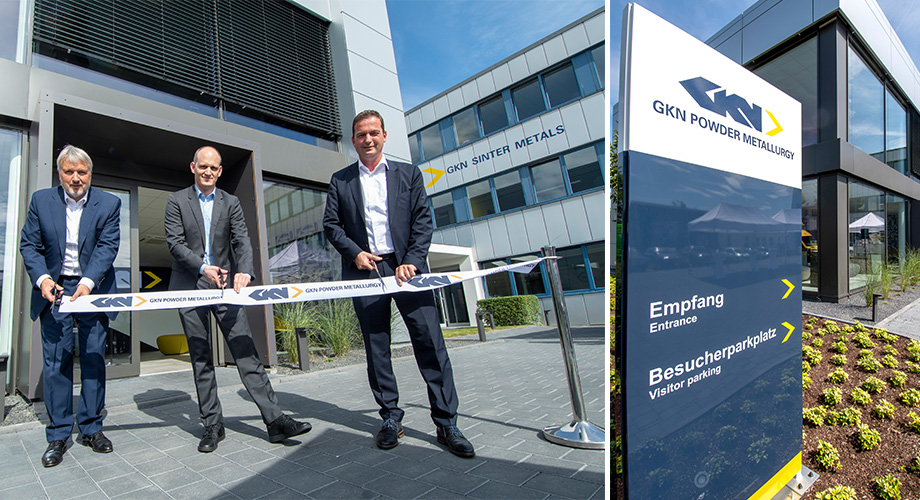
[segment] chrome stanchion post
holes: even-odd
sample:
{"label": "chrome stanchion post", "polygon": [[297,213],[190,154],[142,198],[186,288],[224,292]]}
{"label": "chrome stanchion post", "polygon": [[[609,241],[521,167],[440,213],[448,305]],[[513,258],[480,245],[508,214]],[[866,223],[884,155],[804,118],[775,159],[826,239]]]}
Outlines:
{"label": "chrome stanchion post", "polygon": [[604,430],[587,421],[585,416],[584,399],[577,367],[568,315],[564,300],[559,269],[554,246],[543,246],[542,251],[544,257],[549,257],[545,260],[556,316],[557,328],[559,332],[574,415],[574,419],[570,424],[543,428],[542,435],[549,441],[554,443],[577,448],[603,449],[606,441]]}

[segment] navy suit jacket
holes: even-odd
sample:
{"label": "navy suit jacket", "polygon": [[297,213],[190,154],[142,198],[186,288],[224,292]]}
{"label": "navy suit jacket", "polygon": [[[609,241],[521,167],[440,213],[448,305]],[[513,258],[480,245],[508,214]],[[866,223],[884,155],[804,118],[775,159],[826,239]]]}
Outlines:
{"label": "navy suit jacket", "polygon": [[[166,210],[164,222],[167,243],[174,260],[169,286],[171,290],[195,290],[200,276],[199,270],[204,262],[205,242],[205,232],[200,203],[194,185],[169,195]],[[216,187],[213,202],[210,235],[211,264],[226,269],[230,272],[228,280],[232,287],[234,273],[246,273],[254,278],[253,255],[244,215],[238,198]]]}
{"label": "navy suit jacket", "polygon": [[[58,281],[63,263],[66,241],[66,209],[64,188],[58,186],[35,192],[32,196],[26,221],[21,233],[20,251],[33,287],[31,302],[31,319],[36,320],[50,303],[41,296],[41,291],[34,283],[42,274],[49,274],[53,280]],[[119,248],[120,238],[120,217],[121,199],[109,193],[90,187],[86,194],[87,200],[81,216],[78,239],[78,258],[83,275],[94,282],[93,294],[106,294],[115,292],[116,287],[113,263]]]}
{"label": "navy suit jacket", "polygon": [[[420,273],[428,273],[427,258],[433,228],[431,215],[421,173],[417,167],[409,164],[388,160],[387,185],[388,220],[396,258],[399,264],[414,264]],[[369,251],[369,241],[365,223],[364,201],[359,176],[359,168],[357,162],[333,174],[327,195],[323,224],[326,237],[342,256],[342,279],[368,279],[373,271],[358,270],[353,260],[362,251]]]}

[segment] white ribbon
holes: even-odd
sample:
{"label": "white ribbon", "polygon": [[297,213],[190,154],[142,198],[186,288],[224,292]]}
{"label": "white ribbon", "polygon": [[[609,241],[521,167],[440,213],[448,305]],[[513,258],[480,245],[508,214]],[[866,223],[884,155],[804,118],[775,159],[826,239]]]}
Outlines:
{"label": "white ribbon", "polygon": [[245,287],[237,294],[232,288],[223,290],[218,289],[97,295],[82,296],[73,301],[67,295],[62,298],[59,310],[63,312],[108,312],[139,311],[206,306],[217,304],[232,304],[242,306],[252,306],[376,295],[400,292],[414,292],[425,291],[501,272],[529,273],[544,257],[530,261],[483,270],[418,275],[399,286],[393,276],[362,280],[254,286]]}

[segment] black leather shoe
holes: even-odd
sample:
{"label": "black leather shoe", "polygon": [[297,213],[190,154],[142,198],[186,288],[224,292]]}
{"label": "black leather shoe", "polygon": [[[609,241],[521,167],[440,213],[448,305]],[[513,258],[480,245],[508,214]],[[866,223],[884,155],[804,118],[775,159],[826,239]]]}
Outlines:
{"label": "black leather shoe", "polygon": [[472,458],[475,454],[473,446],[463,435],[457,426],[437,427],[437,439],[438,443],[446,445],[450,452],[460,457],[467,458]]}
{"label": "black leather shoe", "polygon": [[113,446],[111,441],[104,435],[102,431],[98,431],[90,436],[82,436],[82,444],[85,446],[90,446],[94,452],[101,453],[109,453],[113,451]]}
{"label": "black leather shoe", "polygon": [[390,419],[386,419],[376,436],[376,444],[378,448],[386,450],[387,449],[392,449],[398,445],[398,439],[404,436],[403,428],[400,422]]}
{"label": "black leather shoe", "polygon": [[51,442],[50,442],[46,450],[42,456],[42,463],[44,467],[52,467],[61,463],[65,449],[66,451],[65,441],[56,440]]}
{"label": "black leather shoe", "polygon": [[204,434],[198,445],[198,451],[204,453],[209,453],[216,450],[219,442],[225,438],[225,431],[222,423],[212,424],[213,425],[206,426]]}
{"label": "black leather shoe", "polygon": [[289,416],[283,414],[267,426],[270,443],[277,443],[289,438],[309,432],[312,428],[311,424],[307,422],[302,422],[294,420]]}

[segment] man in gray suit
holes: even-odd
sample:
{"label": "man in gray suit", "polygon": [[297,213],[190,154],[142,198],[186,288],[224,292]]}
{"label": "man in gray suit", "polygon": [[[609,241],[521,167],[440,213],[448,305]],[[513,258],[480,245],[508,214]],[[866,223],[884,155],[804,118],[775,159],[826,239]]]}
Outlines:
{"label": "man in gray suit", "polygon": [[[197,150],[190,165],[195,181],[194,185],[169,195],[164,222],[168,247],[174,259],[170,284],[170,290],[207,289],[224,289],[227,285],[227,278],[232,275],[232,286],[236,293],[249,284],[254,272],[252,250],[239,199],[215,186],[222,173],[221,156],[215,148],[206,146]],[[264,368],[259,359],[243,307],[225,304],[181,309],[179,315],[187,338],[199,403],[200,415],[206,429],[197,449],[204,453],[213,452],[225,435],[221,406],[219,402],[208,331],[210,312],[214,315],[235,361],[242,381],[252,400],[256,403],[267,426],[270,442],[278,442],[310,431],[312,424],[296,421],[282,413]]]}

